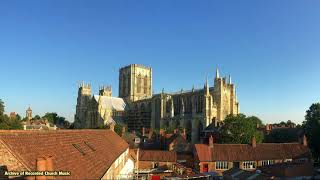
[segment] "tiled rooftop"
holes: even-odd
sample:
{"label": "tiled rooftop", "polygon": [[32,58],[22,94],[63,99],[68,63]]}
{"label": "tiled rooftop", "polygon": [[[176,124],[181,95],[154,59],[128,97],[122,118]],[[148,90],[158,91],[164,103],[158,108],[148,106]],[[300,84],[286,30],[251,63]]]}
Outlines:
{"label": "tiled rooftop", "polygon": [[170,151],[152,150],[139,150],[139,161],[151,161],[168,162],[176,162],[177,158],[177,156],[176,152]]}
{"label": "tiled rooftop", "polygon": [[301,156],[306,157],[310,156],[310,150],[305,146],[299,143],[263,143],[261,144],[257,144],[256,147],[252,147],[252,145],[248,144],[213,144],[212,148],[205,144],[196,144],[195,147],[198,157],[200,161],[231,161],[254,160],[262,160],[285,159],[298,158]]}
{"label": "tiled rooftop", "polygon": [[36,158],[43,157],[52,156],[54,170],[71,171],[71,176],[59,177],[59,179],[98,179],[102,177],[115,160],[119,156],[128,148],[128,144],[124,140],[111,130],[66,130],[46,131],[42,131],[0,130],[0,142],[4,143],[19,161],[23,164],[30,170],[36,170]]}

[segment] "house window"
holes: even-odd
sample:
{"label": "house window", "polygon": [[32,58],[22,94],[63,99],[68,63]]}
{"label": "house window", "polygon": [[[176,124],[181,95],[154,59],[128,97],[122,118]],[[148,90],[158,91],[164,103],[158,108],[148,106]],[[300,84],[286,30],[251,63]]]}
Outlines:
{"label": "house window", "polygon": [[203,164],[203,172],[208,172],[208,164]]}
{"label": "house window", "polygon": [[256,164],[255,161],[244,161],[243,164],[243,169],[255,169],[256,168]]}
{"label": "house window", "polygon": [[307,162],[309,160],[306,158],[300,158],[295,160],[297,162]]}
{"label": "house window", "polygon": [[228,169],[228,162],[226,161],[217,161],[216,164],[216,170],[224,170]]}
{"label": "house window", "polygon": [[292,162],[292,159],[285,159],[284,162]]}
{"label": "house window", "polygon": [[263,160],[262,162],[262,166],[265,166],[273,164],[275,162],[272,160]]}
{"label": "house window", "polygon": [[152,162],[152,167],[154,168],[158,168],[159,167],[159,163],[157,162]]}

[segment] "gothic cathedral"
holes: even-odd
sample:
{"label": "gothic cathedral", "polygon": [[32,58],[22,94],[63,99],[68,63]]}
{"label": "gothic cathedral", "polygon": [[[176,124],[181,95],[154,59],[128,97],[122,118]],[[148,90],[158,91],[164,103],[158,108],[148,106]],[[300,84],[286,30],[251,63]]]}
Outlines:
{"label": "gothic cathedral", "polygon": [[119,97],[112,97],[111,87],[101,87],[98,95],[91,95],[91,86],[87,84],[82,83],[79,87],[77,104],[76,108],[75,123],[75,128],[94,128],[111,123],[123,123],[127,125],[129,130],[136,130],[140,131],[143,127],[148,128],[160,129],[168,126],[174,124],[181,128],[185,128],[190,136],[190,140],[194,143],[199,142],[199,133],[204,129],[210,125],[217,126],[222,123],[226,116],[230,114],[239,114],[239,105],[236,94],[235,85],[232,83],[231,78],[221,77],[217,68],[215,79],[213,80],[214,86],[210,87],[207,78],[203,88],[199,89],[193,88],[187,91],[182,90],[174,93],[162,92],[158,94],[152,94],[152,68],[141,65],[133,64],[128,66],[121,68],[119,72]]}

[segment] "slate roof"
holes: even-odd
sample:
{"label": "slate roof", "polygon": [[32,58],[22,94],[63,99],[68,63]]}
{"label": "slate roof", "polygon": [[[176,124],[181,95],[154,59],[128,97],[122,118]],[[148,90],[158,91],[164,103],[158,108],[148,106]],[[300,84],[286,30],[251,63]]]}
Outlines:
{"label": "slate roof", "polygon": [[[26,168],[33,171],[36,170],[36,158],[43,157],[52,156],[54,170],[70,171],[72,176],[60,176],[59,179],[100,179],[106,172],[112,164],[121,154],[127,150],[128,144],[114,132],[110,130],[67,130],[45,131],[33,131],[11,130],[0,130],[0,143],[3,143]],[[79,149],[75,148],[74,143]]]}
{"label": "slate roof", "polygon": [[96,102],[99,102],[99,98],[102,98],[100,99],[102,107],[102,108],[111,109],[113,109],[117,111],[124,111],[126,106],[126,105],[123,99],[122,98],[114,97],[110,97],[104,96],[94,95],[94,98]]}
{"label": "slate roof", "polygon": [[299,143],[263,143],[255,145],[257,147],[253,147],[249,144],[213,144],[212,148],[206,144],[196,144],[195,149],[197,154],[198,160],[202,162],[223,161],[234,161],[257,160],[264,160],[287,159],[293,159],[303,157],[307,157],[309,158],[311,154],[309,148]]}

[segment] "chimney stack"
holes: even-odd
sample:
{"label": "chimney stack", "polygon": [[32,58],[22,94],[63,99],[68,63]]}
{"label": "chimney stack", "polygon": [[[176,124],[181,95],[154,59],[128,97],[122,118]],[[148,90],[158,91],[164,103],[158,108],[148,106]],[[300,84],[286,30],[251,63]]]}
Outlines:
{"label": "chimney stack", "polygon": [[303,136],[302,142],[303,146],[308,146],[307,138],[305,134]]}
{"label": "chimney stack", "polygon": [[126,131],[126,127],[123,126],[122,129],[122,136],[124,136]]}
{"label": "chimney stack", "polygon": [[145,127],[142,127],[142,136],[145,136]]}
{"label": "chimney stack", "polygon": [[257,147],[256,146],[256,140],[255,136],[253,136],[251,145],[252,145],[253,148]]}
{"label": "chimney stack", "polygon": [[109,126],[110,130],[114,131],[115,124],[113,123],[112,122]]}
{"label": "chimney stack", "polygon": [[182,134],[185,139],[186,139],[186,128],[183,129],[183,134]]}
{"label": "chimney stack", "polygon": [[269,124],[266,124],[265,126],[265,130],[267,131],[271,131],[270,130]]}
{"label": "chimney stack", "polygon": [[[52,171],[50,172],[54,171],[53,166],[53,161],[52,156],[50,156],[46,158],[46,171]],[[47,176],[45,177],[49,180],[51,180],[55,179],[54,176]]]}
{"label": "chimney stack", "polygon": [[153,133],[153,129],[151,128],[150,127],[148,135],[148,139],[151,140],[152,138]]}
{"label": "chimney stack", "polygon": [[165,130],[164,129],[160,129],[160,136],[164,136],[165,134]]}
{"label": "chimney stack", "polygon": [[209,141],[209,147],[212,148],[213,148],[213,144],[214,144],[213,140],[213,136],[211,135],[210,134]]}
{"label": "chimney stack", "polygon": [[[45,158],[41,157],[42,158],[37,158],[36,163],[37,172],[38,171],[46,171],[46,165],[47,163]],[[36,176],[36,180],[46,180],[46,176]]]}

